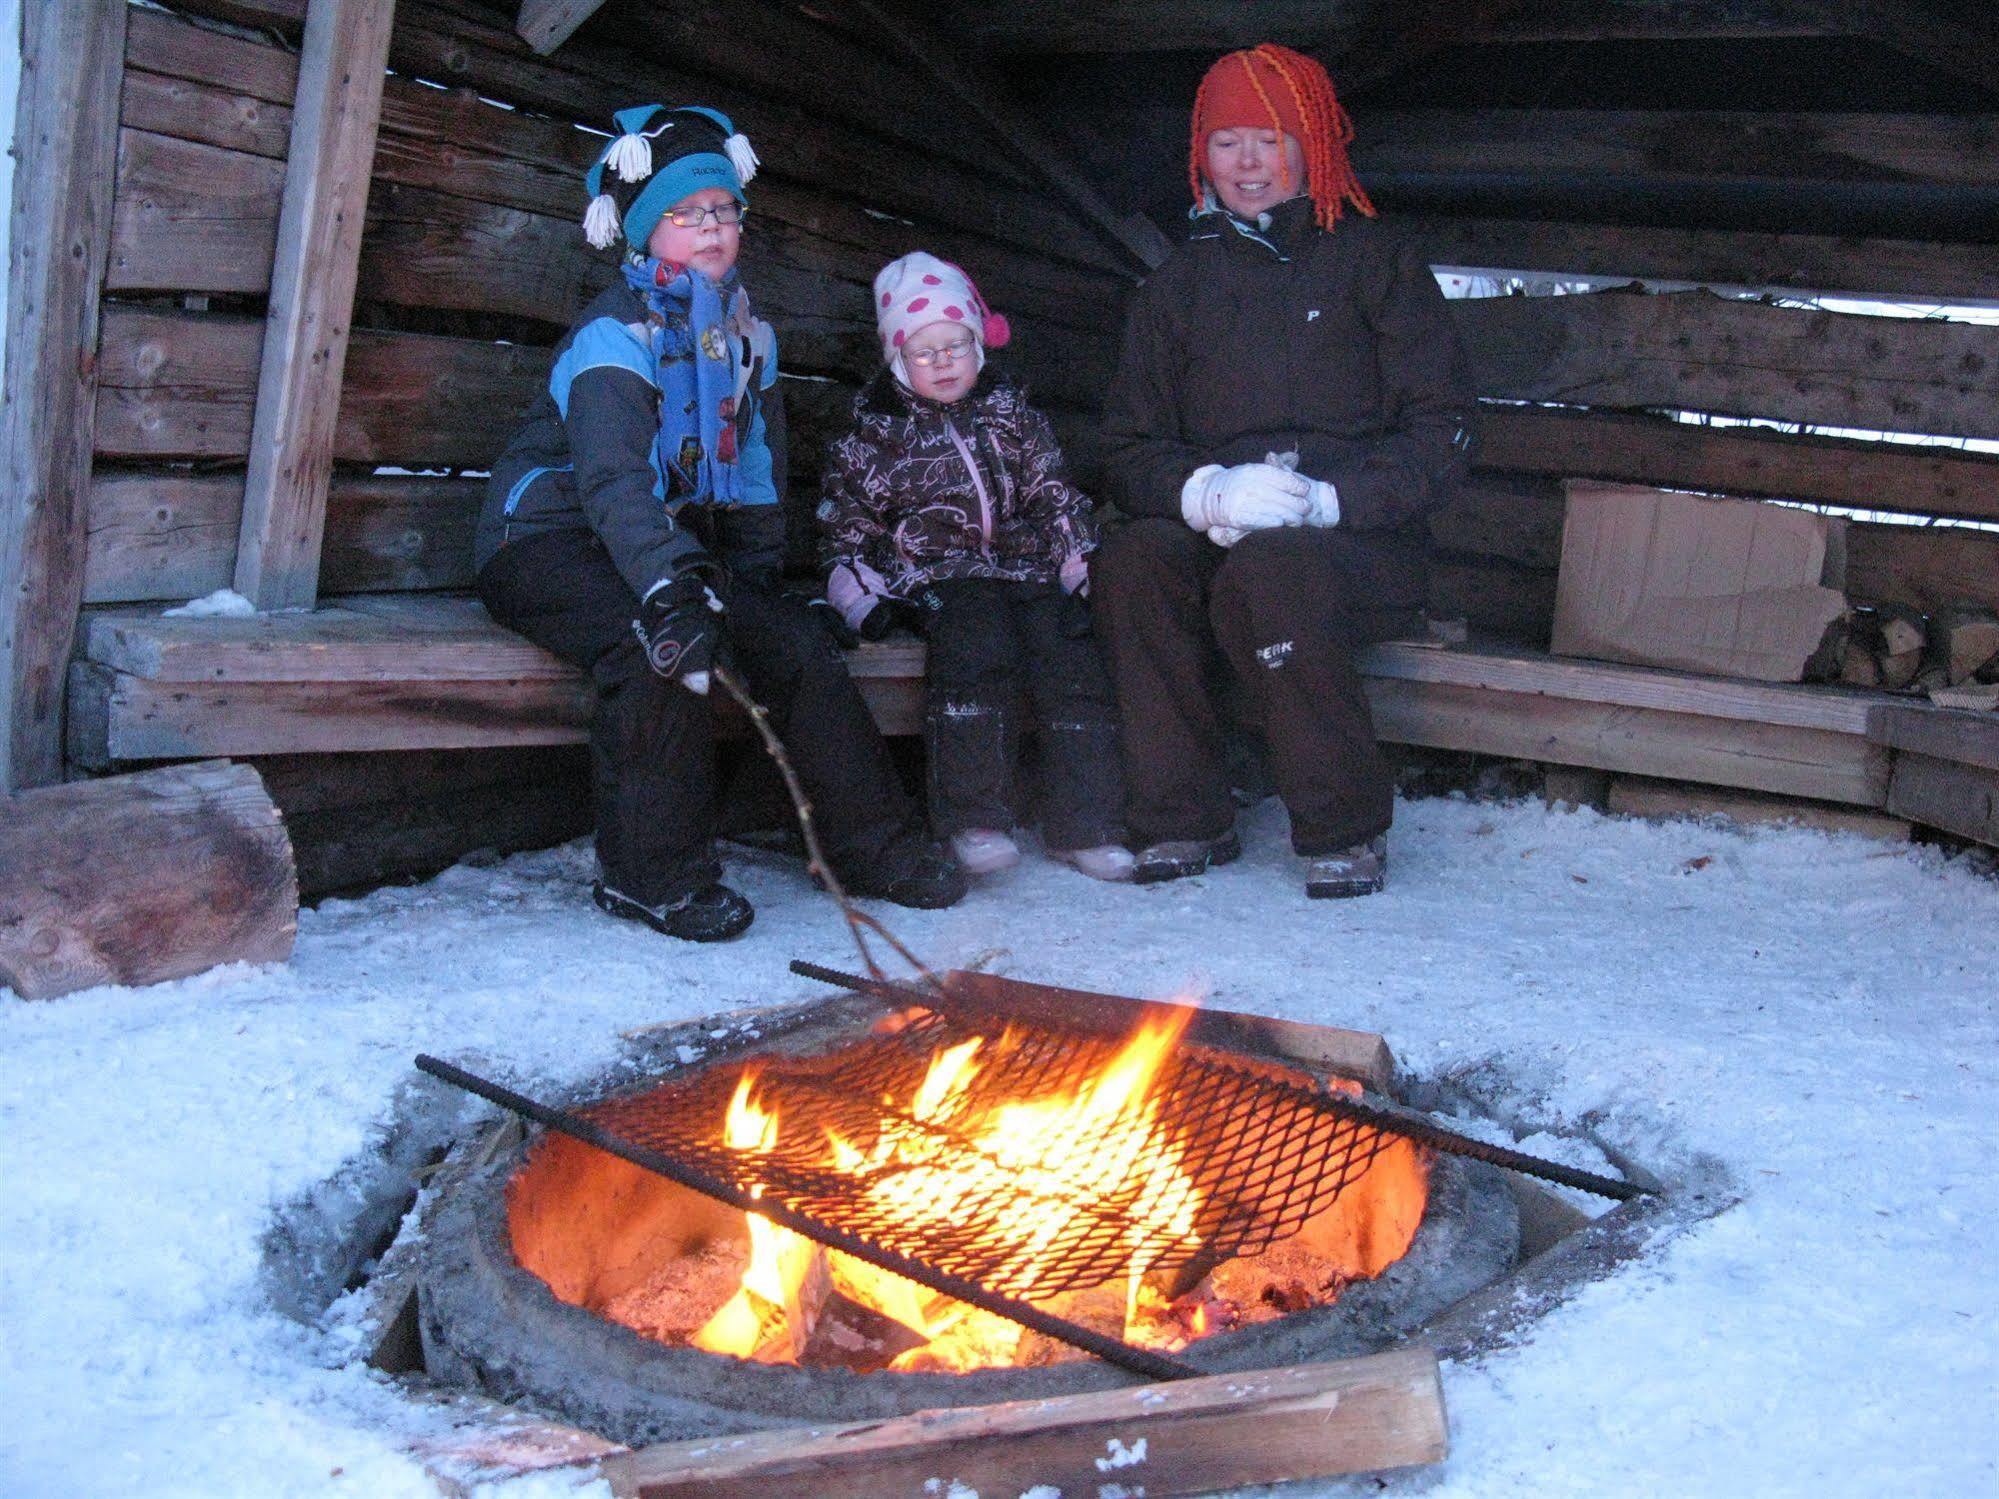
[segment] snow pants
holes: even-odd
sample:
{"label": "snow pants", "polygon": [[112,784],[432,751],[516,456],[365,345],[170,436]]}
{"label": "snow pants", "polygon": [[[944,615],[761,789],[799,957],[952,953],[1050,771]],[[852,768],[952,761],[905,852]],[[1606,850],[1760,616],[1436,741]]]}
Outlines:
{"label": "snow pants", "polygon": [[1255,531],[1227,550],[1178,521],[1145,517],[1108,532],[1092,566],[1096,629],[1106,648],[1121,718],[1130,830],[1136,844],[1218,837],[1233,824],[1225,751],[1227,727],[1218,700],[1223,666],[1237,677],[1247,716],[1259,724],[1267,742],[1275,786],[1290,812],[1293,848],[1305,856],[1334,852],[1386,832],[1392,817],[1392,779],[1377,744],[1353,653],[1358,646],[1405,631],[1415,620],[1415,609],[1377,605],[1377,568],[1366,539],[1334,529],[1287,527]]}
{"label": "snow pants", "polygon": [[1065,595],[1059,585],[973,579],[934,584],[943,606],[927,624],[926,739],[930,812],[933,828],[941,838],[971,828],[1008,829],[1015,822],[1016,703],[1024,697],[1038,732],[1043,770],[1040,803],[1043,838],[1052,850],[1096,847],[1122,838],[1123,789],[1112,693],[1090,630],[1087,606]]}
{"label": "snow pants", "polygon": [[[594,534],[574,529],[531,536],[505,545],[478,574],[477,589],[495,620],[590,673],[597,694],[591,721],[592,781],[597,850],[605,882],[646,905],[661,905],[716,881],[714,702],[652,672],[633,629],[639,602]],[[922,835],[919,811],[903,790],[886,747],[837,650],[801,600],[744,586],[725,587],[725,649],[751,692],[766,706],[805,787],[828,858],[842,871],[874,868],[893,845]]]}

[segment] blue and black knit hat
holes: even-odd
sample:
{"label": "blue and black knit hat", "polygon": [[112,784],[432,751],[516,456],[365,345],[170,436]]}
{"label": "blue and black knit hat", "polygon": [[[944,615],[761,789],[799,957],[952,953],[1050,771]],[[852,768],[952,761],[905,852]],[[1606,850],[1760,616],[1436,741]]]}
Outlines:
{"label": "blue and black knit hat", "polygon": [[585,181],[591,200],[584,219],[585,236],[600,250],[616,244],[621,231],[629,249],[643,252],[660,217],[690,194],[707,187],[722,187],[746,205],[744,186],[753,178],[759,161],[748,141],[722,112],[704,107],[649,104],[623,109],[613,117],[618,133],[586,174]]}

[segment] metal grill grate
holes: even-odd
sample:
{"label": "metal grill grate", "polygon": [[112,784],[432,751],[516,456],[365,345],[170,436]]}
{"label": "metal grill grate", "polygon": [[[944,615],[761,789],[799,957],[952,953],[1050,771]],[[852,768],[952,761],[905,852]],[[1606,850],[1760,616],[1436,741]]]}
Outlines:
{"label": "metal grill grate", "polygon": [[[1259,1251],[1297,1231],[1355,1181],[1395,1136],[1346,1112],[1306,1080],[1296,1082],[1183,1045],[1166,1059],[1153,1082],[1154,1130],[1180,1153],[1179,1169],[1199,1197],[1195,1205],[1143,1165],[1086,1180],[1027,1171],[955,1126],[1008,1102],[1074,1095],[1102,1072],[1120,1048],[1112,1041],[1048,1029],[986,1031],[961,1018],[925,1013],[898,1034],[873,1036],[822,1058],[765,1060],[756,1096],[781,1117],[777,1144],[769,1151],[741,1152],[723,1145],[726,1113],[742,1069],[722,1066],[580,1111],[589,1124],[628,1144],[676,1158],[829,1226],[1009,1296],[1035,1300],[1104,1282],[1138,1265],[1167,1272]],[[922,1121],[905,1112],[938,1049],[984,1034],[980,1072],[950,1106]],[[900,1143],[895,1155],[853,1174],[828,1167],[827,1129],[871,1159],[885,1137]],[[1094,1168],[1119,1155],[1118,1132],[1082,1124],[1065,1143]],[[944,1192],[943,1212],[914,1216],[898,1195]],[[1051,1224],[1023,1245],[1020,1224]]]}

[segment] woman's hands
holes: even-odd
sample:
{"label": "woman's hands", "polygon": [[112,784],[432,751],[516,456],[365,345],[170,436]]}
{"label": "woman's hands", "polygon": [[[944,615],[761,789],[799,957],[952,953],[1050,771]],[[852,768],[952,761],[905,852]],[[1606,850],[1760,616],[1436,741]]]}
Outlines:
{"label": "woman's hands", "polygon": [[1217,545],[1232,546],[1250,531],[1283,525],[1335,526],[1340,515],[1337,488],[1328,481],[1313,480],[1280,463],[1264,462],[1227,466],[1209,464],[1192,473],[1181,489],[1183,518]]}

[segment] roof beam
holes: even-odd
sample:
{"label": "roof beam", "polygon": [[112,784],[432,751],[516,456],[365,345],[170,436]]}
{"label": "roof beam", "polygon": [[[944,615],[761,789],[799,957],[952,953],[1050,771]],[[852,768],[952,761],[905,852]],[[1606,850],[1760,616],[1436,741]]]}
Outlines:
{"label": "roof beam", "polygon": [[553,52],[603,6],[605,0],[521,0],[515,30],[536,54],[545,56]]}
{"label": "roof beam", "polygon": [[1409,0],[1382,8],[1337,51],[1321,54],[1340,89],[1350,94],[1364,90],[1429,57],[1453,47],[1473,42],[1522,7],[1526,0]]}

